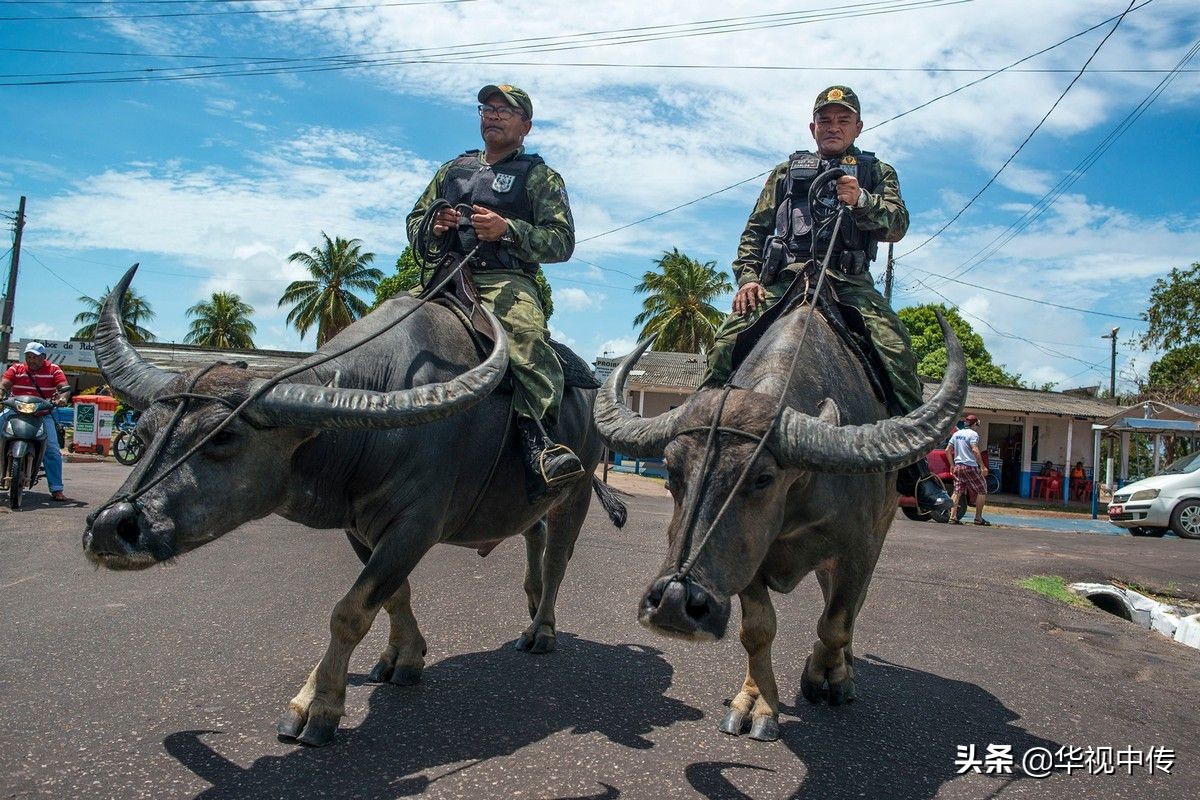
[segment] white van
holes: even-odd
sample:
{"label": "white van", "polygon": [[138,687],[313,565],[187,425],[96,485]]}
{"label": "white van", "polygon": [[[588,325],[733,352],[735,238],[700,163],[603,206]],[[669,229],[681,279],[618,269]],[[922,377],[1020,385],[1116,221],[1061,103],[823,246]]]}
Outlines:
{"label": "white van", "polygon": [[1115,525],[1129,530],[1134,536],[1163,536],[1168,530],[1183,538],[1200,539],[1200,450],[1174,462],[1157,475],[1122,487],[1113,497],[1108,507],[1109,520]]}

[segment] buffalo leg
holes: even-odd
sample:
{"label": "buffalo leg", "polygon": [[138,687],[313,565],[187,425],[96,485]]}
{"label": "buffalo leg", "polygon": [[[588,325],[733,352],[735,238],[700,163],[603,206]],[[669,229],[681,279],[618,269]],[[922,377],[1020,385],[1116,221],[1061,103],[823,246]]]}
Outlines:
{"label": "buffalo leg", "polygon": [[543,556],[546,544],[546,536],[547,524],[544,518],[540,519],[524,533],[526,548],[527,562],[524,583],[524,590],[527,596],[529,615],[531,619],[535,618],[542,593],[543,581],[542,577],[543,561]]}
{"label": "buffalo leg", "polygon": [[[811,703],[820,702],[822,689],[828,687],[827,699],[830,705],[837,705],[854,700],[856,695],[854,679],[852,643],[854,623],[865,597],[875,559],[842,558],[823,565],[815,570],[825,598],[825,608],[818,622],[818,641],[814,642],[813,653],[806,661],[801,680],[801,693]],[[857,564],[857,568],[848,565]]]}
{"label": "buffalo leg", "polygon": [[556,647],[556,629],[555,606],[557,595],[576,541],[586,515],[591,496],[590,475],[579,481],[569,493],[549,511],[545,548],[541,555],[541,592],[532,621],[516,642],[517,649],[533,653],[548,653]]}
{"label": "buffalo leg", "polygon": [[411,607],[411,590],[409,581],[405,580],[398,591],[383,604],[389,616],[390,627],[388,644],[370,674],[368,679],[374,682],[389,682],[399,685],[414,685],[420,681],[427,649]]}
{"label": "buffalo leg", "polygon": [[[367,564],[351,589],[335,606],[330,621],[330,642],[322,659],[310,674],[303,688],[290,702],[276,728],[280,736],[314,746],[322,746],[332,742],[340,719],[343,715],[348,663],[354,649],[369,630],[380,608],[401,589],[411,571],[436,539],[436,534],[423,542],[405,534],[409,530],[421,528],[406,526],[407,530],[385,537],[374,550]],[[435,527],[429,524],[422,529],[432,531]]]}
{"label": "buffalo leg", "polygon": [[730,703],[730,710],[720,727],[721,731],[735,736],[740,734],[749,717],[751,738],[764,741],[773,741],[779,737],[778,714],[778,689],[771,661],[771,646],[777,631],[776,615],[766,585],[757,577],[739,596],[742,608],[742,620],[739,636],[748,656],[747,673],[740,691]]}

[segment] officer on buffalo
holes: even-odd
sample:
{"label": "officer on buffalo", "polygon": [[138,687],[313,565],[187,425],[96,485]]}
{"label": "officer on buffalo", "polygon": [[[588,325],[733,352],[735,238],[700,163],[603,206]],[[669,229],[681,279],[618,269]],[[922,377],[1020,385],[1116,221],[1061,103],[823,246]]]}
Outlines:
{"label": "officer on buffalo", "polygon": [[[407,218],[408,237],[414,245],[424,215],[440,197],[452,206],[439,212],[432,227],[436,237],[457,230],[453,248],[463,255],[479,244],[472,266],[479,295],[505,326],[510,344],[510,366],[518,387],[516,406],[519,432],[526,463],[528,498],[531,503],[581,471],[581,463],[573,452],[550,438],[564,386],[563,368],[549,342],[544,310],[535,279],[542,263],[567,262],[575,244],[574,226],[563,179],[536,154],[527,152],[522,143],[532,128],[533,104],[527,92],[509,84],[485,85],[478,93],[482,150],[470,150],[441,166]],[[470,206],[469,226],[465,219],[465,206]]]}
{"label": "officer on buffalo", "polygon": [[[726,318],[709,353],[706,386],[721,386],[730,379],[735,339],[783,296],[794,277],[812,261],[814,249],[819,262],[832,249],[828,277],[841,302],[860,311],[886,374],[890,413],[906,414],[922,405],[922,391],[907,330],[876,288],[868,268],[877,255],[879,242],[898,242],[907,232],[909,220],[894,167],[853,145],[863,128],[859,98],[848,86],[830,86],[816,97],[810,129],[817,151],[797,151],[772,171],[751,213],[741,238],[733,268],[738,285],[731,315]],[[924,460],[900,472],[897,484],[901,493],[915,495],[922,510],[949,510],[950,497],[931,480]],[[843,219],[837,240],[832,241],[834,193],[819,195],[817,210],[808,207],[808,191],[815,176],[835,166],[847,173],[835,182],[836,199],[852,209]]]}

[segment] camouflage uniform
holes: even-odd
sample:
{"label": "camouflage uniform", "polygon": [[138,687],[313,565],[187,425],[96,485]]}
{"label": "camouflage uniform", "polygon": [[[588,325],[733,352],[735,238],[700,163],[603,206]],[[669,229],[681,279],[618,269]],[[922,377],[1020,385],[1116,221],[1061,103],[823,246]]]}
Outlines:
{"label": "camouflage uniform", "polygon": [[[854,307],[861,312],[892,384],[896,398],[905,414],[922,404],[922,389],[916,374],[916,363],[907,331],[888,303],[876,289],[869,271],[853,276],[845,274],[831,263],[827,276],[843,302]],[[785,161],[772,171],[751,213],[741,238],[733,268],[739,287],[759,281],[765,239],[776,231],[776,198],[787,175],[789,162]],[[874,193],[868,194],[865,207],[851,210],[858,228],[873,235],[879,242],[896,242],[907,232],[909,217],[901,195],[896,171],[886,163],[874,159],[875,179]],[[763,286],[768,298],[745,316],[730,314],[716,333],[716,340],[708,355],[708,383],[723,384],[730,378],[733,346],[737,336],[759,318],[765,309],[783,295],[801,264],[794,264],[782,270],[772,284]],[[862,151],[852,145],[842,155],[856,155]],[[836,164],[840,155],[831,160]]]}
{"label": "camouflage uniform", "polygon": [[[555,420],[564,385],[562,368],[549,342],[544,311],[532,272],[518,270],[477,268],[474,274],[481,298],[501,321],[509,337],[511,370],[522,391],[527,408],[518,411],[533,418]],[[507,222],[508,231],[500,241],[508,253],[536,271],[542,263],[564,262],[571,257],[575,241],[574,226],[564,182],[559,174],[543,163],[530,170],[526,182],[526,196],[533,213],[533,222],[509,218]],[[424,214],[439,196],[452,161],[443,164],[406,219],[410,243],[414,240],[416,230]],[[503,161],[525,153],[522,146]],[[483,156],[479,153],[481,168],[490,168]]]}

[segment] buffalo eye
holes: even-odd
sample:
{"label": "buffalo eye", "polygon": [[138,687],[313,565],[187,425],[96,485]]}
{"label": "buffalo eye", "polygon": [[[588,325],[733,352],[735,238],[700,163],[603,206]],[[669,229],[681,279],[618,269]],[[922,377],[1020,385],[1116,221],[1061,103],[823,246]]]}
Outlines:
{"label": "buffalo eye", "polygon": [[769,472],[763,472],[755,480],[753,484],[753,489],[756,491],[763,490],[772,484],[774,480],[774,475]]}
{"label": "buffalo eye", "polygon": [[227,429],[219,432],[212,437],[207,444],[206,448],[209,452],[219,456],[228,454],[240,443],[240,436],[235,432]]}

